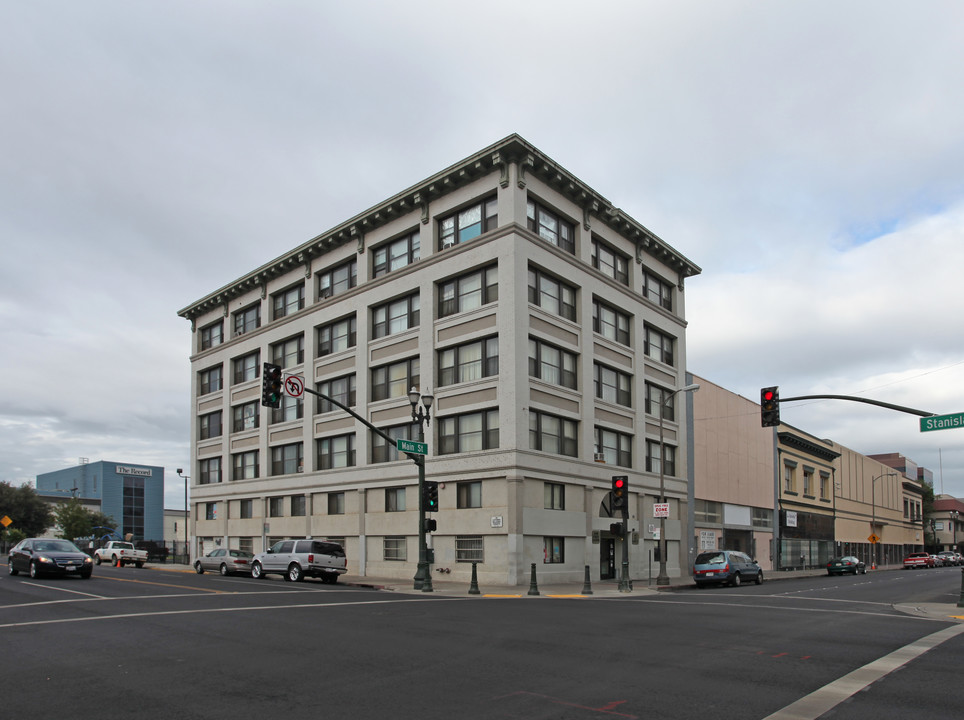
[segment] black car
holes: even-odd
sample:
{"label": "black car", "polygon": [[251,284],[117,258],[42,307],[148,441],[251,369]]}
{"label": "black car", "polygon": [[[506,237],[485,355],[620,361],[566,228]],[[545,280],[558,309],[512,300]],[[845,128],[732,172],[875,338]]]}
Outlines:
{"label": "black car", "polygon": [[18,575],[22,570],[34,578],[47,574],[63,576],[68,575],[75,575],[85,579],[91,577],[93,562],[90,556],[80,550],[70,541],[61,539],[29,538],[20,542],[10,550],[8,558],[8,571],[10,575]]}
{"label": "black car", "polygon": [[827,564],[827,569],[828,575],[842,574],[851,573],[855,575],[859,574],[866,574],[866,566],[864,562],[853,556],[844,556],[830,559]]}

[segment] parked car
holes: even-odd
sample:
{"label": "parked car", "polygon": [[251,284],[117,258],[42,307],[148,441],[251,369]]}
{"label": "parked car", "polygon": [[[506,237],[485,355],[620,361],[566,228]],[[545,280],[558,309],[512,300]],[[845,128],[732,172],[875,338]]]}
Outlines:
{"label": "parked car", "polygon": [[257,579],[263,578],[268,574],[282,574],[287,581],[301,581],[306,577],[318,577],[329,584],[337,582],[338,575],[347,572],[345,551],[340,544],[318,539],[278,541],[265,552],[255,555],[251,567],[251,576]]}
{"label": "parked car", "polygon": [[906,556],[903,561],[903,565],[904,569],[926,568],[935,566],[933,558],[929,553],[923,552],[919,552],[917,553],[912,553]]}
{"label": "parked car", "polygon": [[207,571],[218,571],[223,576],[233,573],[251,574],[251,561],[254,557],[253,553],[236,549],[218,548],[197,559],[194,564],[195,571],[200,575]]}
{"label": "parked car", "polygon": [[828,575],[840,575],[848,573],[856,574],[866,574],[866,564],[858,558],[853,556],[844,556],[830,559],[827,564],[827,569]]}
{"label": "parked car", "polygon": [[716,550],[700,553],[695,560],[693,572],[695,584],[700,588],[713,584],[738,586],[743,582],[752,580],[757,584],[763,583],[763,572],[758,563],[743,552],[727,550]]}
{"label": "parked car", "polygon": [[68,540],[37,538],[28,538],[20,542],[9,551],[8,560],[8,571],[10,575],[18,575],[21,571],[26,572],[33,578],[46,574],[54,574],[62,576],[75,575],[86,579],[91,577],[93,566],[93,559]]}

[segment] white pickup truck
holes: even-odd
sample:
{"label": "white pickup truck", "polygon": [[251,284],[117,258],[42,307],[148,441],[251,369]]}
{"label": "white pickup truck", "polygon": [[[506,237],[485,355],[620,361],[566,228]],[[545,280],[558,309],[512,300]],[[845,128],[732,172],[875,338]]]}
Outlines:
{"label": "white pickup truck", "polygon": [[93,556],[97,566],[104,562],[109,562],[114,565],[119,566],[134,564],[138,568],[142,567],[147,560],[148,555],[146,550],[137,550],[131,542],[121,541],[109,541],[103,547],[96,549]]}

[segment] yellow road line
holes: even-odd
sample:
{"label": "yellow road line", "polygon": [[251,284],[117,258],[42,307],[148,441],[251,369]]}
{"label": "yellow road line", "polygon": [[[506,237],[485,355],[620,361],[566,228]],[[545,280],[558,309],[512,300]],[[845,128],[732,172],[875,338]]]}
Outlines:
{"label": "yellow road line", "polygon": [[175,588],[183,590],[195,590],[201,592],[207,592],[217,594],[225,594],[225,591],[217,590],[211,590],[203,588],[192,588],[187,586],[164,583],[154,582],[142,580],[132,579],[117,578],[105,576],[97,576],[101,579],[111,580],[121,582],[125,582]]}

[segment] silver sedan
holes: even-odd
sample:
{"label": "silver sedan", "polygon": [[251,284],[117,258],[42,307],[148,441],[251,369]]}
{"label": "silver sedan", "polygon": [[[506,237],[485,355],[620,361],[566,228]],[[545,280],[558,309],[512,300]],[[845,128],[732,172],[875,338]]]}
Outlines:
{"label": "silver sedan", "polygon": [[218,571],[223,576],[233,573],[251,575],[251,561],[253,554],[246,551],[234,549],[218,548],[197,559],[194,564],[195,571],[200,575],[207,571]]}

